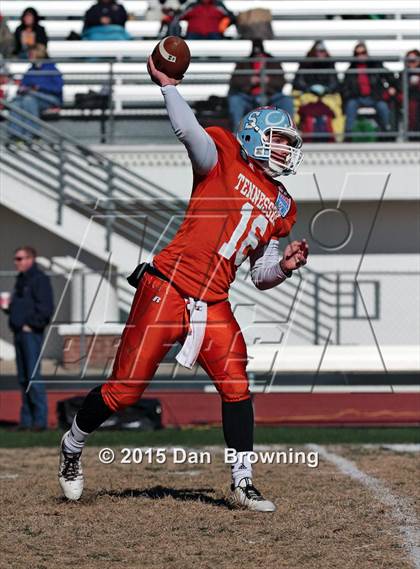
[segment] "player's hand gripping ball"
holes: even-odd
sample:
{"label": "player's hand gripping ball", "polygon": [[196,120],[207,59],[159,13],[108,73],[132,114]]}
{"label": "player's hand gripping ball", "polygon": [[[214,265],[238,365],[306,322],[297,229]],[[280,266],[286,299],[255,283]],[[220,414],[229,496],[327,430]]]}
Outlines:
{"label": "player's hand gripping ball", "polygon": [[160,41],[155,47],[152,53],[152,58],[155,68],[169,77],[174,79],[181,80],[189,66],[191,58],[190,50],[187,44],[182,38],[175,36],[167,36]]}

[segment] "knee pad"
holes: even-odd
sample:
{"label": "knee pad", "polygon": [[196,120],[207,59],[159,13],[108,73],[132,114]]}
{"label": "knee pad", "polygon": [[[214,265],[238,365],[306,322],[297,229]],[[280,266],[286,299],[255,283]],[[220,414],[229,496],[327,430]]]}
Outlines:
{"label": "knee pad", "polygon": [[246,400],[250,398],[251,396],[249,389],[248,379],[241,376],[228,376],[218,383],[218,389],[221,396],[223,402],[237,402]]}
{"label": "knee pad", "polygon": [[142,383],[133,381],[131,382],[112,381],[112,380],[102,386],[102,396],[106,404],[114,411],[119,411],[129,406],[134,404],[138,401],[147,386]]}

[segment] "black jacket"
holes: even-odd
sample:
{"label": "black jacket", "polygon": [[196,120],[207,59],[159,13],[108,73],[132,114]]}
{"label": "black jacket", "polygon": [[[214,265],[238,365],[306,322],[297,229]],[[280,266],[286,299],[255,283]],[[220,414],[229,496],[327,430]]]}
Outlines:
{"label": "black jacket", "polygon": [[[36,24],[33,29],[35,36],[36,40],[36,44],[40,44],[47,45],[48,41],[48,38],[46,33],[45,28],[38,24]],[[15,40],[15,45],[14,54],[19,54],[22,52],[23,48],[21,40],[21,35],[25,28],[24,24],[20,24],[16,29],[14,34]]]}
{"label": "black jacket", "polygon": [[34,332],[42,332],[50,321],[54,310],[52,289],[49,277],[39,269],[35,262],[32,267],[25,272],[19,273],[16,281],[9,310],[9,325],[12,331],[16,332],[20,331],[25,324],[30,326]]}
{"label": "black jacket", "polygon": [[312,70],[314,73],[308,73],[296,74],[293,84],[293,88],[300,91],[305,92],[309,91],[310,87],[316,84],[323,85],[329,93],[333,93],[337,91],[339,86],[337,74],[335,73],[327,73],[317,72],[317,70],[331,70],[335,69],[334,62],[321,60],[318,62],[302,62],[299,66],[299,70]]}
{"label": "black jacket", "polygon": [[[380,100],[383,98],[384,92],[390,85],[394,85],[395,81],[392,73],[387,70],[387,73],[368,73],[369,81],[371,89],[371,97],[376,100]],[[346,72],[342,87],[342,96],[345,102],[349,99],[361,97],[358,82],[358,73],[350,73]],[[380,61],[368,60],[366,61],[367,69],[376,69],[384,71],[386,69]],[[357,68],[357,62],[352,62],[348,70],[353,70]],[[360,68],[360,73],[364,73],[364,70]]]}
{"label": "black jacket", "polygon": [[94,5],[85,13],[84,22],[84,30],[94,26],[101,25],[100,19],[105,16],[109,17],[112,25],[119,25],[124,27],[127,20],[127,12],[123,6],[114,2],[105,4],[99,1],[98,3]]}

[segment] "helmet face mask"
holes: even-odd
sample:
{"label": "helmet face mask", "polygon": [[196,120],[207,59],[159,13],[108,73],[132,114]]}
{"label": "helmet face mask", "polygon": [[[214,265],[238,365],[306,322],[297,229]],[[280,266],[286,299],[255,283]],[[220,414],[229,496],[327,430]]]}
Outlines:
{"label": "helmet face mask", "polygon": [[302,147],[302,140],[290,115],[281,109],[274,107],[261,107],[247,114],[242,120],[237,131],[237,139],[248,155],[258,161],[265,162],[260,165],[267,175],[275,179],[282,175],[295,174],[303,158]]}
{"label": "helmet face mask", "polygon": [[[291,141],[285,129],[279,129],[272,127],[264,130],[262,146],[255,149],[255,154],[261,154],[261,156],[268,160],[268,166],[271,171],[275,172],[277,176],[282,175],[295,174],[297,169],[303,158],[302,150],[291,145]],[[280,142],[276,142],[277,138],[284,139],[288,139],[288,143]]]}

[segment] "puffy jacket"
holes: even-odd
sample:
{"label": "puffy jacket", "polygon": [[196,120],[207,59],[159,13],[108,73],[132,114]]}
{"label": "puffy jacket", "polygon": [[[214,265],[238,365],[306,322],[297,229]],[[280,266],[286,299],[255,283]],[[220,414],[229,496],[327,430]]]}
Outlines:
{"label": "puffy jacket", "polygon": [[[25,74],[21,82],[21,87],[36,87],[40,92],[57,96],[62,103],[63,95],[63,79],[61,74],[53,62],[45,62],[41,64],[35,63],[31,67]],[[45,70],[45,74],[41,73]]]}
{"label": "puffy jacket", "polygon": [[12,331],[16,332],[20,331],[25,324],[30,326],[34,332],[42,332],[50,321],[54,310],[52,289],[49,277],[39,269],[35,262],[30,269],[24,272],[19,273],[16,281],[9,310],[9,325]]}
{"label": "puffy jacket", "polygon": [[[374,99],[379,100],[383,98],[384,92],[390,85],[394,85],[395,80],[393,74],[387,70],[386,74],[384,71],[386,69],[381,61],[370,60],[368,59],[364,62],[367,70],[377,69],[382,71],[382,73],[368,73],[369,82],[371,90],[370,96]],[[361,96],[359,87],[358,78],[358,73],[364,73],[365,69],[360,69],[355,74],[354,70],[353,73],[346,72],[342,86],[342,96],[345,101],[352,98],[357,98]],[[352,70],[358,69],[359,63],[353,61],[348,70]]]}
{"label": "puffy jacket", "polygon": [[220,33],[219,27],[221,20],[227,17],[229,18],[231,23],[234,23],[235,17],[233,13],[227,9],[221,1],[217,0],[214,0],[208,4],[203,4],[199,1],[190,4],[184,12],[180,15],[179,20],[184,20],[188,22],[188,33],[195,33],[205,36],[211,33]]}
{"label": "puffy jacket", "polygon": [[124,27],[127,20],[127,13],[124,7],[114,1],[110,3],[103,3],[99,0],[98,3],[92,6],[86,13],[84,19],[84,30],[85,30],[93,26],[101,25],[101,17],[109,17],[111,21],[110,24],[117,25]]}
{"label": "puffy jacket", "polygon": [[[38,24],[34,24],[33,31],[35,34],[35,43],[39,44],[48,45],[48,38],[44,27]],[[21,39],[22,33],[25,29],[25,25],[21,24],[16,29],[14,33],[15,42],[15,46],[14,53],[18,55],[24,50]]]}
{"label": "puffy jacket", "polygon": [[335,69],[334,62],[321,60],[318,62],[302,62],[299,66],[299,70],[312,70],[314,73],[308,73],[296,74],[293,84],[293,88],[300,91],[305,92],[309,91],[311,86],[317,84],[323,85],[329,93],[335,93],[339,88],[338,78],[336,73],[322,73],[322,71]]}

